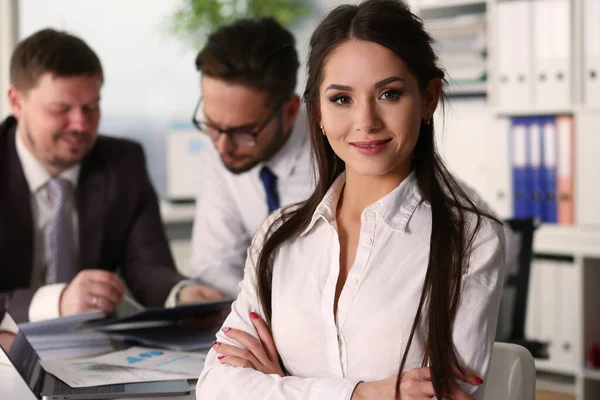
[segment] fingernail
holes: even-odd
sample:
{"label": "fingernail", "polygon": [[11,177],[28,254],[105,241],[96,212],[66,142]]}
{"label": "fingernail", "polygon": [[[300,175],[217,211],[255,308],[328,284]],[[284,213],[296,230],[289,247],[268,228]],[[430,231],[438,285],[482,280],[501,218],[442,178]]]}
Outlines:
{"label": "fingernail", "polygon": [[217,356],[218,359],[221,360],[226,356],[224,355],[221,355]]}
{"label": "fingernail", "polygon": [[222,331],[225,333],[227,333],[232,329],[228,327],[224,327],[223,329],[222,327]]}
{"label": "fingernail", "polygon": [[219,342],[215,341],[213,341],[212,344],[213,347],[217,347],[221,344]]}
{"label": "fingernail", "polygon": [[257,313],[253,312],[251,312],[250,315],[251,318],[254,319],[259,319],[260,317]]}
{"label": "fingernail", "polygon": [[480,385],[484,383],[483,379],[479,377],[475,377],[477,378],[475,379],[478,385]]}

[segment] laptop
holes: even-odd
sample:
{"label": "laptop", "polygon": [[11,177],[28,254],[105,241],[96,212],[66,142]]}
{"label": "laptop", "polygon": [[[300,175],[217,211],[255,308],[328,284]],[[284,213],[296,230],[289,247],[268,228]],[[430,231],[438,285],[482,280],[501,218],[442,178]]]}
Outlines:
{"label": "laptop", "polygon": [[145,397],[182,396],[191,393],[187,380],[118,384],[78,388],[72,388],[52,375],[45,372],[41,366],[38,355],[23,333],[19,331],[8,354],[2,349],[7,356],[9,361],[22,378],[36,398],[46,400],[87,400],[96,399],[100,400],[120,398]]}

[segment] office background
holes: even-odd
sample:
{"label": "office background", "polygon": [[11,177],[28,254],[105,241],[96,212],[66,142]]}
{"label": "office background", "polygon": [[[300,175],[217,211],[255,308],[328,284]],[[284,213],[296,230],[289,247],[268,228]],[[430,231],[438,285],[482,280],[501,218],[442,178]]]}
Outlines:
{"label": "office background", "polygon": [[[600,399],[600,373],[589,365],[590,347],[600,342],[600,296],[597,289],[600,281],[600,181],[597,177],[600,116],[600,0],[411,0],[411,7],[420,15],[438,42],[441,60],[450,77],[450,105],[435,116],[439,147],[451,170],[480,193],[493,210],[502,218],[533,215],[543,221],[535,236],[531,284],[526,335],[549,343],[550,359],[537,361],[540,387],[581,399]],[[189,270],[189,233],[193,216],[193,204],[168,201],[193,198],[194,177],[188,172],[198,167],[196,154],[206,144],[188,123],[199,94],[199,76],[194,66],[195,51],[165,31],[164,21],[178,3],[170,0],[104,0],[100,2],[73,0],[0,0],[0,117],[9,114],[5,96],[8,80],[8,61],[15,42],[45,26],[64,29],[80,36],[99,54],[105,70],[106,81],[102,93],[102,133],[133,138],[144,144],[152,179],[163,200],[162,208],[178,266],[186,274]],[[292,26],[303,64],[311,33],[322,15],[341,0],[307,0],[311,14]],[[523,201],[542,179],[555,204],[545,205],[542,200]],[[297,92],[301,95],[306,75],[303,65],[299,76]]]}

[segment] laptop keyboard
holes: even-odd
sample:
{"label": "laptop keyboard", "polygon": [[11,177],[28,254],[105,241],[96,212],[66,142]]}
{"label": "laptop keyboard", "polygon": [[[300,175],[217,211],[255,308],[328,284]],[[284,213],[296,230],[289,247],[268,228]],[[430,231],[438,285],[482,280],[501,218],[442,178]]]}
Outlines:
{"label": "laptop keyboard", "polygon": [[96,394],[113,393],[124,393],[125,391],[124,385],[121,384],[81,388],[73,388],[61,381],[57,380],[54,386],[54,390],[53,394],[56,395]]}

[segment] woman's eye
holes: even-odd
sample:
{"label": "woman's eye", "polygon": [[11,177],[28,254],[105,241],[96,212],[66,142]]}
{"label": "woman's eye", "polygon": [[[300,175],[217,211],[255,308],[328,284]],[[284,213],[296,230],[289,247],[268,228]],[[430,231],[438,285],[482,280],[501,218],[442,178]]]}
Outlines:
{"label": "woman's eye", "polygon": [[349,96],[344,95],[340,95],[332,98],[331,101],[340,105],[346,105],[350,103],[351,101]]}
{"label": "woman's eye", "polygon": [[401,94],[401,92],[397,90],[391,89],[383,92],[380,97],[384,99],[385,100],[396,100],[400,98]]}

